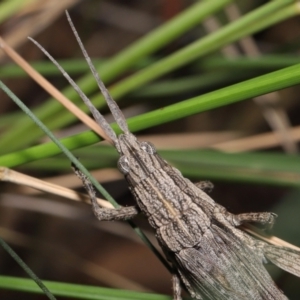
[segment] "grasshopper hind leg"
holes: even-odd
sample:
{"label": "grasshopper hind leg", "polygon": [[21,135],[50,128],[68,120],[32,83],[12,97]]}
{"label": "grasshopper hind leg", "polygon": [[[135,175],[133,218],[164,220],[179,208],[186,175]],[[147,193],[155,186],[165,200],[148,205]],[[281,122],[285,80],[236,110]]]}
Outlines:
{"label": "grasshopper hind leg", "polygon": [[182,300],[181,293],[181,285],[179,276],[177,274],[173,274],[172,278],[173,292],[173,300]]}

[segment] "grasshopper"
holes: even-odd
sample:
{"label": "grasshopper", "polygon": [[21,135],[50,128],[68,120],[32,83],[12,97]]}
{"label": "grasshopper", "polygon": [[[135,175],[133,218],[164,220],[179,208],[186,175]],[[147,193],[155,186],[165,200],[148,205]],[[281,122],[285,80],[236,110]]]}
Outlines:
{"label": "grasshopper", "polygon": [[123,173],[137,205],[113,209],[100,207],[97,202],[92,184],[87,179],[80,171],[76,170],[91,198],[93,210],[99,221],[128,220],[140,213],[144,214],[153,228],[160,246],[174,269],[173,282],[174,300],[181,300],[181,288],[185,287],[192,297],[197,299],[232,300],[251,299],[262,300],[287,298],[275,284],[263,264],[270,262],[295,275],[300,277],[300,252],[286,247],[273,245],[255,238],[238,227],[246,223],[258,223],[272,228],[276,215],[269,212],[264,212],[237,214],[230,213],[222,206],[216,203],[208,194],[212,187],[210,182],[205,181],[195,184],[188,179],[183,177],[180,172],[161,157],[151,143],[139,140],[130,132],[124,116],[104,85],[90,59],[68,14],[67,15],[70,25],[86,60],[114,118],[123,133],[117,136],[105,119],[70,77],[40,45],[34,41],[41,49],[58,67],[89,108],[95,120],[104,131],[106,135],[113,143],[120,156],[118,162],[118,169]]}

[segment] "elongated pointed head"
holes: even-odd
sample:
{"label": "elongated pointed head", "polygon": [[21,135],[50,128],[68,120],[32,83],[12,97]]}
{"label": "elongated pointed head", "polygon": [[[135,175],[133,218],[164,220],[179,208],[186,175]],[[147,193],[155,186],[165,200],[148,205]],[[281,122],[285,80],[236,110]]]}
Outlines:
{"label": "elongated pointed head", "polygon": [[143,141],[139,141],[133,134],[129,133],[127,134],[120,134],[118,138],[119,139],[120,153],[120,157],[118,163],[118,167],[121,172],[128,178],[132,185],[134,185],[148,177],[151,174],[162,167],[161,163],[164,161],[157,155],[155,147],[151,143]]}

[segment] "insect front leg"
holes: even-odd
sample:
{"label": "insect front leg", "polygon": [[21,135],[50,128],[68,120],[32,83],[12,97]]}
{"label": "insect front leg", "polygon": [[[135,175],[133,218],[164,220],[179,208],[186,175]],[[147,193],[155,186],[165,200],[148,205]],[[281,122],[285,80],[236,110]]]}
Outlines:
{"label": "insect front leg", "polygon": [[138,207],[133,206],[125,207],[120,207],[115,209],[111,208],[104,208],[99,205],[97,201],[95,189],[89,179],[78,169],[74,166],[73,167],[75,173],[79,178],[82,182],[84,187],[88,193],[90,197],[92,204],[93,211],[98,220],[103,221],[126,220],[130,219],[137,215],[139,212],[137,208]]}
{"label": "insect front leg", "polygon": [[267,226],[267,228],[272,228],[273,225],[277,216],[276,214],[269,212],[246,213],[238,214],[236,215],[229,212],[223,207],[221,206],[217,206],[216,214],[221,213],[231,224],[232,225],[236,227],[241,225],[245,223],[256,223],[261,224]]}
{"label": "insect front leg", "polygon": [[104,221],[127,220],[132,218],[138,214],[137,208],[135,206],[123,207],[118,208],[114,209],[100,207],[96,200],[94,201],[91,197],[91,199],[93,203],[93,211],[98,220],[103,221]]}

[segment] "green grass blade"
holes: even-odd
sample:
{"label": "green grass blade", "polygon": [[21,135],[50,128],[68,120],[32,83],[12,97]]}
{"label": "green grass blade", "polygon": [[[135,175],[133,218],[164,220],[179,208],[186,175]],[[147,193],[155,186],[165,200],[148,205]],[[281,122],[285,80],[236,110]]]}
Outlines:
{"label": "green grass blade", "polygon": [[[273,1],[254,11],[249,13],[242,18],[199,40],[159,61],[146,68],[123,80],[110,89],[111,94],[116,100],[139,87],[167,73],[185,65],[210,53],[219,49],[223,46],[237,40],[242,37],[256,32],[287,18],[297,14],[296,9],[292,6],[287,8],[289,14],[285,15],[281,11],[276,13],[277,19],[271,13],[276,10],[283,1]],[[91,98],[94,103],[98,103],[102,100],[102,96],[99,95]]]}
{"label": "green grass blade", "polygon": [[[233,103],[281,89],[300,83],[300,64],[293,66],[252,79],[212,92],[157,110],[138,116],[128,119],[129,128],[134,132],[143,129],[175,120],[204,111]],[[0,165],[8,167],[14,167],[32,161],[53,156],[61,152],[56,146],[51,143],[47,143],[20,151],[0,156]],[[74,149],[90,145],[99,141],[100,139],[97,135],[91,132],[86,132],[63,139],[60,142],[69,149]],[[113,128],[117,129],[114,123]]]}
{"label": "green grass blade", "polygon": [[[73,75],[80,74],[83,72],[88,72],[89,68],[85,60],[81,59],[69,59],[65,60],[58,60],[58,63],[65,69],[68,74]],[[42,62],[34,62],[30,65],[37,71],[44,76],[48,76],[60,74],[59,70],[55,66],[52,62],[40,61]],[[1,66],[1,79],[7,78],[11,78],[22,77],[27,76],[27,73],[17,65],[11,64]],[[96,59],[92,61],[98,65],[104,64],[104,60],[100,59]]]}
{"label": "green grass blade", "polygon": [[283,186],[292,186],[290,187],[300,186],[300,175],[299,156],[290,156],[285,154],[263,153],[236,153],[232,154],[206,150],[201,150],[197,151],[180,152],[168,151],[162,151],[163,156],[183,173],[185,177],[194,178],[204,178],[212,180],[218,180],[236,182],[243,182],[268,185]]}
{"label": "green grass blade", "polygon": [[[153,294],[122,290],[83,285],[74,284],[57,282],[42,280],[56,296],[64,297],[68,297],[73,299],[96,300],[171,300],[171,297],[163,295]],[[42,293],[31,280],[21,278],[5,276],[0,276],[0,288],[5,289],[17,291],[29,292],[34,293]]]}
{"label": "green grass blade", "polygon": [[217,68],[218,69],[224,69],[222,68],[228,69],[232,71],[232,68],[235,68],[237,71],[240,70],[244,71],[249,70],[272,70],[279,69],[291,66],[300,63],[300,59],[299,56],[293,55],[265,55],[258,57],[239,57],[232,59],[228,59],[223,57],[217,56],[212,57],[200,62],[198,67],[205,70],[206,69],[211,71],[213,68],[215,72]]}
{"label": "green grass blade", "polygon": [[1,238],[0,239],[0,243],[1,245],[7,252],[20,266],[34,281],[37,286],[39,287],[39,291],[41,291],[51,300],[56,300],[56,299],[49,290],[46,286],[24,262],[10,246]]}
{"label": "green grass blade", "polygon": [[37,1],[35,0],[24,0],[21,2],[18,0],[5,0],[7,1],[2,1],[2,3],[0,5],[0,23],[1,23],[10,18],[11,16],[19,11],[26,6],[31,4],[31,3]]}
{"label": "green grass blade", "polygon": [[[181,171],[185,177],[192,178],[196,180],[203,179],[217,180],[235,182],[244,182],[258,184],[295,187],[300,186],[300,167],[298,155],[288,155],[280,153],[261,152],[249,153],[226,153],[214,150],[158,150],[162,157]],[[76,156],[80,157],[81,162],[89,169],[108,168],[112,168],[116,167],[118,156],[111,147],[101,146],[94,146],[75,151]],[[26,165],[26,169],[44,171],[63,171],[68,172],[69,168],[69,163],[61,155],[54,158],[34,162]]]}

